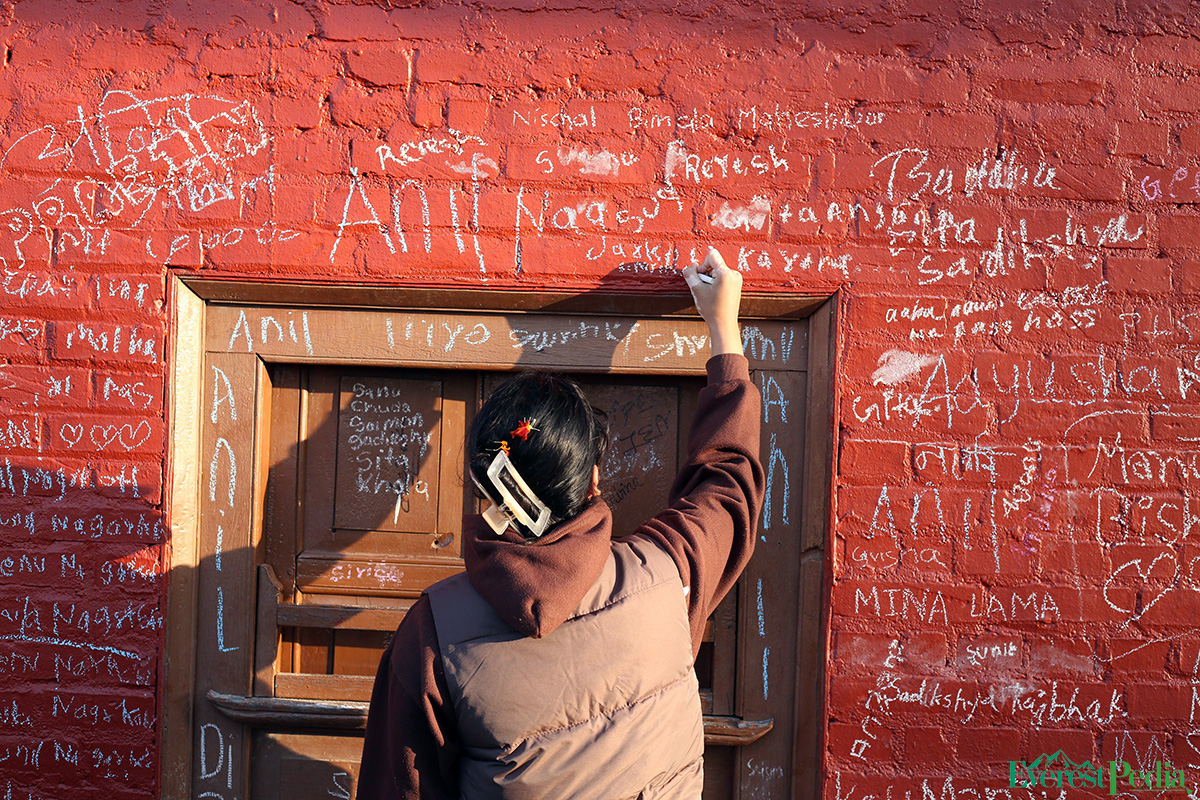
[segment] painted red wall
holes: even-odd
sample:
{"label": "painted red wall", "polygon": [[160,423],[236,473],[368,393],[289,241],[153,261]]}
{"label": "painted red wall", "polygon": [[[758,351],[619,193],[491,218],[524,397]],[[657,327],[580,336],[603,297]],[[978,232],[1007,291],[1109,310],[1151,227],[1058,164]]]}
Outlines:
{"label": "painted red wall", "polygon": [[1186,3],[932,3],[817,2],[785,14],[756,3],[531,4],[273,3],[0,2],[0,797],[154,796],[157,785],[165,577],[170,561],[164,499],[165,277],[169,269],[260,278],[566,288],[681,286],[673,272],[715,241],[753,290],[840,291],[835,549],[827,707],[827,798],[857,800],[926,790],[941,798],[1008,785],[1008,761],[1064,748],[1073,760],[1116,758],[1200,770],[1198,674],[1200,415],[1200,144],[1197,15]]}

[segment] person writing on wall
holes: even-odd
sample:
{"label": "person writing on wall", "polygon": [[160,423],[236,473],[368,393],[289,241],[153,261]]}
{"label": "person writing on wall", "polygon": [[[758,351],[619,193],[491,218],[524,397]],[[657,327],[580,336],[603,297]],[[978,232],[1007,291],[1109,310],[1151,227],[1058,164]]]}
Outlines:
{"label": "person writing on wall", "polygon": [[475,417],[467,442],[469,475],[489,507],[464,519],[464,573],[433,585],[414,603],[382,658],[370,703],[357,798],[700,798],[702,785],[703,723],[694,665],[706,620],[734,584],[751,556],[765,486],[759,456],[760,396],[749,378],[738,321],[742,278],[711,248],[703,265],[682,272],[708,329],[712,352],[689,437],[688,455],[671,488],[667,508],[634,531],[613,531],[611,512],[598,491],[599,468],[608,439],[606,423],[571,379],[552,373],[523,373],[497,388]]}

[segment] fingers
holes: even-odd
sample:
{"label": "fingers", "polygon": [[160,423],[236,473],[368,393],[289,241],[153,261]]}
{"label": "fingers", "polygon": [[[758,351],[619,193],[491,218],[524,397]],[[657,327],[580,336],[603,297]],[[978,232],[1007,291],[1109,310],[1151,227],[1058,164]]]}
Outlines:
{"label": "fingers", "polygon": [[690,288],[694,288],[700,285],[712,285],[734,275],[740,280],[741,275],[736,273],[727,266],[720,252],[714,247],[710,246],[704,262],[700,266],[690,265],[684,268],[683,277]]}
{"label": "fingers", "polygon": [[729,270],[719,252],[716,248],[710,246],[704,262],[700,266],[697,272],[699,279],[707,284],[712,284],[718,281],[722,273]]}
{"label": "fingers", "polygon": [[705,260],[702,265],[702,272],[706,267],[714,270],[721,269],[728,269],[728,268],[720,252],[714,247],[710,246],[707,254]]}

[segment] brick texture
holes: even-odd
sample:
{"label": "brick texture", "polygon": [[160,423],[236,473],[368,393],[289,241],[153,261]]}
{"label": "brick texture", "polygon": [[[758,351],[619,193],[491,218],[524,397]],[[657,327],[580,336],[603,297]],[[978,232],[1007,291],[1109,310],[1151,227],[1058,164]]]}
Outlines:
{"label": "brick texture", "polygon": [[[1200,48],[1172,32],[1200,27],[1200,12],[1177,2],[1168,21],[1139,7],[1080,0],[1066,16],[1052,4],[814,4],[770,10],[747,3],[695,10],[652,0],[633,15],[601,3],[478,3],[472,12],[408,2],[241,3],[236,11],[72,1],[0,7],[0,582],[0,795],[16,797],[159,797],[164,754],[157,716],[168,701],[162,618],[170,572],[166,409],[174,353],[173,277],[570,291],[686,292],[675,273],[712,243],[756,293],[837,297],[838,326],[832,374],[830,474],[786,463],[796,513],[818,495],[829,496],[826,705],[801,727],[821,734],[824,798],[947,797],[999,785],[1003,763],[1064,750],[1073,761],[1174,745],[1181,762],[1195,745],[1190,708],[1198,657],[1200,500],[1200,168],[1200,84],[1185,77]],[[740,768],[748,793],[772,774],[755,757]],[[96,745],[76,760],[56,758],[49,742]],[[64,670],[77,650],[123,657]],[[56,605],[76,608],[75,622],[48,633]]]}

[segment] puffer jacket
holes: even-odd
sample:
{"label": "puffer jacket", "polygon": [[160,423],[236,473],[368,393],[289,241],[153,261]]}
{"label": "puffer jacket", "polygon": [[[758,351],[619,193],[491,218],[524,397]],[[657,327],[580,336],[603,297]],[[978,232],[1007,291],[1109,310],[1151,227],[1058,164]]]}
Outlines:
{"label": "puffer jacket", "polygon": [[[613,532],[611,512],[601,499],[589,503],[579,515],[558,525],[532,545],[510,530],[497,538],[477,514],[464,518],[463,549],[466,571],[451,602],[473,605],[462,630],[445,618],[435,624],[436,589],[415,601],[381,660],[372,695],[357,785],[357,800],[456,800],[477,795],[476,785],[493,787],[481,796],[526,797],[519,781],[497,782],[493,769],[474,762],[521,756],[520,747],[553,730],[555,719],[593,726],[652,685],[674,687],[669,676],[682,673],[677,640],[660,639],[659,625],[678,633],[681,594],[691,659],[698,653],[707,619],[733,586],[752,554],[765,483],[759,456],[761,401],[744,357],[726,354],[707,361],[708,383],[698,396],[685,459],[671,488],[666,508],[635,531]],[[666,776],[695,749],[696,734],[684,727],[682,711],[670,711],[659,722],[645,722],[633,740],[627,730],[611,733],[643,756],[659,748],[655,723],[671,728],[671,750],[642,774],[613,790],[698,798],[700,769],[679,771],[675,785]],[[508,669],[538,670],[528,674],[513,674],[507,698],[548,702],[536,715],[525,708],[467,708],[476,685],[466,672],[488,638],[516,643],[520,657],[486,657],[504,669],[488,672],[486,684],[500,687]],[[555,748],[586,747],[572,765],[581,786],[610,780],[599,726],[595,734],[551,740]],[[555,639],[560,629],[607,635],[610,614],[623,642],[593,641],[579,651],[592,673]],[[663,596],[642,601],[605,582],[610,571],[624,580],[649,580]],[[613,663],[628,648],[641,655],[652,647],[654,666],[646,673],[643,658],[633,679]],[[689,720],[699,720],[694,677],[682,677],[677,697]],[[619,606],[630,600],[645,608],[635,627],[616,622]],[[582,686],[596,675],[621,686]],[[637,552],[647,566],[630,568],[625,559]],[[669,582],[659,583],[668,560],[675,566]],[[587,796],[555,791],[541,797]],[[443,637],[456,651],[449,660]],[[628,645],[625,635],[647,641]]]}

